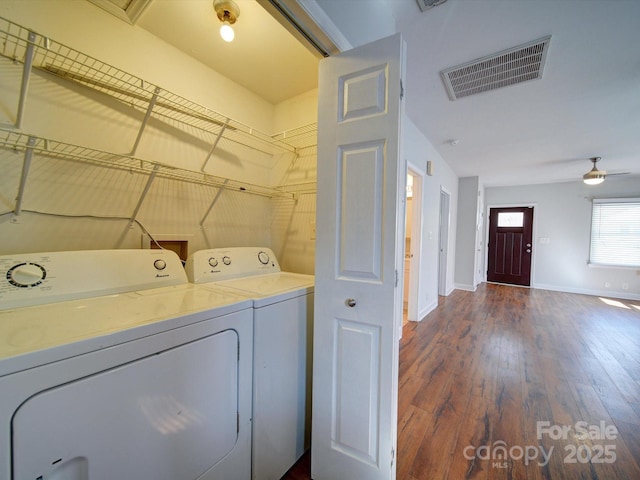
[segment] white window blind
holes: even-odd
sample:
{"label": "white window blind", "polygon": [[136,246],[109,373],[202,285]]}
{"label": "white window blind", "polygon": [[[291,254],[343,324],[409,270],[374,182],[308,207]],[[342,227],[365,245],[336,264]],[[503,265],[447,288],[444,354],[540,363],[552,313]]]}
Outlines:
{"label": "white window blind", "polygon": [[640,267],[640,199],[621,200],[617,199],[594,199],[592,210],[591,244],[590,253],[590,263],[595,264],[617,266]]}

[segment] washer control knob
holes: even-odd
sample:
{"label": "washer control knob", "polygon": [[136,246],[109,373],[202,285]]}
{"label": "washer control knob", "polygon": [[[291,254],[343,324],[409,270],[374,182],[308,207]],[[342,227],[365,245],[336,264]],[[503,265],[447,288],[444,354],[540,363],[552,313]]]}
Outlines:
{"label": "washer control knob", "polygon": [[217,258],[213,257],[212,257],[210,258],[209,258],[208,262],[211,267],[216,267],[218,265],[218,261]]}
{"label": "washer control knob", "polygon": [[270,259],[268,254],[266,252],[262,251],[261,250],[258,254],[258,259],[261,264],[266,265],[268,264]]}
{"label": "washer control knob", "polygon": [[158,270],[164,270],[166,267],[167,266],[165,261],[161,259],[158,259],[154,261],[154,267]]}
{"label": "washer control knob", "polygon": [[28,262],[20,264],[14,266],[7,271],[6,277],[9,283],[17,287],[27,288],[36,286],[42,283],[47,274],[45,269],[40,265],[35,263]]}
{"label": "washer control knob", "polygon": [[222,260],[224,264],[228,266],[229,265],[231,264],[231,258],[227,256],[224,256]]}

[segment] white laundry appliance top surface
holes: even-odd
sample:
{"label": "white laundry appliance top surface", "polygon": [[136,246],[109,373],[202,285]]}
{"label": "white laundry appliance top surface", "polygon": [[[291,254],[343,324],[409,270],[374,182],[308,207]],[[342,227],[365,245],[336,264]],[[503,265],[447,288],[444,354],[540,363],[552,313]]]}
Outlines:
{"label": "white laundry appliance top surface", "polygon": [[121,343],[200,321],[212,317],[211,310],[215,310],[215,317],[253,306],[251,300],[238,292],[224,291],[190,285],[176,286],[31,307],[0,311],[0,375],[8,373],[8,367],[10,359],[34,352],[40,352],[37,361],[35,356],[21,367],[27,368]]}
{"label": "white laundry appliance top surface", "polygon": [[[0,376],[77,355],[104,348],[241,310],[252,306],[252,300],[246,295],[228,290],[207,288],[187,283],[185,276],[177,285],[83,298],[44,304],[0,310]],[[49,295],[56,290],[56,281],[48,274],[48,282],[44,295]],[[11,290],[4,289],[4,298],[10,305]],[[162,256],[169,264],[176,260],[182,269],[179,259]],[[54,271],[56,262],[54,257],[47,265]],[[30,288],[16,287],[20,296]],[[124,258],[130,267],[137,268],[130,258]],[[104,292],[113,290],[113,286],[105,286]],[[73,298],[73,294],[66,292],[65,296]],[[38,284],[32,290],[43,286]]]}
{"label": "white laundry appliance top surface", "polygon": [[304,294],[313,293],[315,277],[311,275],[288,272],[282,272],[274,253],[271,249],[264,247],[237,247],[233,248],[212,249],[199,251],[190,256],[186,265],[186,270],[190,281],[207,287],[213,285],[218,287],[222,286],[246,292],[254,298],[254,307],[258,307]]}
{"label": "white laundry appliance top surface", "polygon": [[265,303],[260,301],[270,297],[271,302],[285,300],[299,294],[314,293],[314,276],[287,272],[273,273],[246,277],[217,282],[208,285],[227,287],[245,292],[254,298],[254,306],[258,307]]}

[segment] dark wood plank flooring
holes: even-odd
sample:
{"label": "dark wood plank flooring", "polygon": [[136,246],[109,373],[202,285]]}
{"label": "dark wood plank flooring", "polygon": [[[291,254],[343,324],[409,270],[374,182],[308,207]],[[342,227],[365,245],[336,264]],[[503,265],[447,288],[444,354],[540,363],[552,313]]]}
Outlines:
{"label": "dark wood plank flooring", "polygon": [[[404,328],[400,351],[398,453],[397,480],[484,479],[640,479],[640,301],[619,301],[608,304],[598,297],[488,284],[482,284],[476,292],[455,291],[448,297],[441,297],[438,308],[419,323],[410,322]],[[310,463],[308,454],[283,478],[287,480],[310,480]]]}

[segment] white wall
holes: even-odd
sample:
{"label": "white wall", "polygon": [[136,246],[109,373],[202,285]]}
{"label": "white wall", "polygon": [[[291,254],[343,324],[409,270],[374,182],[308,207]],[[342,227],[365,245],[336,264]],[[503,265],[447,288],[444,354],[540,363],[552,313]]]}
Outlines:
{"label": "white wall", "polygon": [[[272,200],[271,244],[283,270],[309,274],[313,274],[315,266],[315,242],[316,194],[317,134],[315,128],[309,128],[297,133],[300,147],[295,154],[285,153],[278,156],[277,161],[271,173],[271,184],[285,186],[287,191],[295,192],[296,198],[292,200],[276,198]],[[317,123],[318,90],[314,90],[276,105],[274,116],[274,124],[276,132],[284,132]]]}
{"label": "white wall", "polygon": [[478,214],[480,194],[479,177],[465,177],[459,179],[458,204],[456,249],[455,283],[456,288],[475,292],[476,286],[476,248],[478,233]]}
{"label": "white wall", "polygon": [[[424,176],[423,186],[422,211],[422,244],[420,248],[420,256],[417,304],[417,320],[421,320],[431,311],[437,307],[438,297],[439,221],[440,203],[441,186],[451,193],[450,216],[450,225],[447,268],[447,292],[454,289],[454,280],[456,232],[456,221],[458,209],[458,178],[452,170],[444,161],[427,138],[420,132],[410,118],[406,117],[403,121],[403,155],[412,168],[426,173],[427,161],[431,161],[433,166],[433,176]],[[417,202],[421,200],[414,197],[413,202]]]}
{"label": "white wall", "polygon": [[287,154],[282,155],[278,171],[283,172],[277,185],[284,185],[287,191],[295,194],[294,200],[278,198],[272,199],[271,244],[283,270],[309,274],[313,274],[315,266],[315,233],[316,211],[316,177],[317,151],[315,146],[301,150],[297,155]]}
{"label": "white wall", "polygon": [[353,47],[357,47],[396,33],[395,21],[388,0],[349,0],[345,1],[327,0],[315,0],[319,6],[328,16]]}
{"label": "white wall", "polygon": [[318,99],[318,91],[315,89],[287,100],[276,105],[273,114],[273,132],[283,132],[303,126],[317,123]]}
{"label": "white wall", "polygon": [[[640,299],[640,269],[627,269],[608,267],[588,267],[591,218],[591,202],[588,197],[640,196],[640,182],[637,178],[609,177],[599,186],[587,186],[581,182],[561,183],[512,187],[487,187],[485,193],[485,206],[514,205],[534,205],[534,234],[532,276],[532,286],[538,288],[604,296],[634,299]],[[550,239],[548,244],[541,244],[540,238]],[[622,288],[623,282],[629,285],[627,290]],[[605,283],[610,283],[610,288],[605,287]]]}

